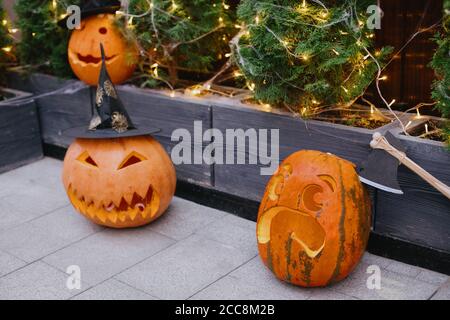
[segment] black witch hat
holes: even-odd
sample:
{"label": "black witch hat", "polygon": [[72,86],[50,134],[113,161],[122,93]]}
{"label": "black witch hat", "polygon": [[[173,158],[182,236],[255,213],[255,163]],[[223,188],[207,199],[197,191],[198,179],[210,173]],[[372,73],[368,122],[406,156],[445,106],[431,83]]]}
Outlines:
{"label": "black witch hat", "polygon": [[95,105],[92,108],[92,117],[89,126],[77,127],[71,128],[65,131],[64,134],[71,137],[80,138],[98,139],[127,137],[147,135],[161,131],[160,129],[147,127],[142,129],[133,123],[119,97],[106,69],[105,55],[102,43],[100,46],[102,58],[102,67],[100,72],[99,81],[96,93]]}
{"label": "black witch hat", "polygon": [[[109,13],[115,14],[114,13],[121,8],[121,4],[120,0],[83,0],[81,4],[81,20],[91,16],[104,13],[104,14]],[[65,28],[68,17],[69,19],[69,14],[62,19],[58,23],[59,27]]]}

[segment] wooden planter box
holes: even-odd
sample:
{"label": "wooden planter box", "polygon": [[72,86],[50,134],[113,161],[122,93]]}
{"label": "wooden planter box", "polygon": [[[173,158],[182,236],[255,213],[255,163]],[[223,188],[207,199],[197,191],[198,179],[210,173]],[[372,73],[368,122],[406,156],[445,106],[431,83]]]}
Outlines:
{"label": "wooden planter box", "polygon": [[[448,199],[422,179],[404,166],[400,166],[398,174],[399,183],[405,194],[399,195],[378,191],[376,204],[377,210],[375,225],[377,232],[401,239],[405,239],[414,243],[438,249],[443,251],[450,252],[450,200]],[[406,136],[398,128],[395,133],[407,149],[407,153],[410,158],[444,183],[450,186],[450,152],[443,143],[411,136]],[[413,129],[415,125],[423,127],[429,116],[414,120],[409,128]]]}
{"label": "wooden planter box", "polygon": [[18,167],[35,161],[43,157],[42,143],[36,106],[33,100],[29,98],[33,95],[23,92],[4,88],[0,88],[1,94],[7,97],[12,97],[0,102],[0,173],[8,171]]}
{"label": "wooden planter box", "polygon": [[[173,98],[161,91],[141,89],[130,86],[118,86],[119,93],[132,118],[162,129],[155,137],[160,141],[169,153],[177,142],[171,142],[172,131],[179,128],[185,128],[193,135],[193,121],[202,121],[203,129],[216,128],[223,132],[227,129],[279,129],[280,153],[280,161],[293,152],[303,149],[310,149],[333,153],[357,164],[366,159],[371,150],[369,144],[375,131],[384,132],[392,129],[405,144],[412,159],[416,161],[445,183],[450,184],[449,155],[442,144],[409,137],[401,136],[397,124],[393,123],[374,130],[363,129],[316,121],[305,121],[295,117],[289,113],[276,110],[267,110],[263,107],[246,105],[232,99],[216,97],[212,98],[197,98],[180,95]],[[374,210],[374,232],[378,234],[398,238],[418,245],[443,251],[450,253],[449,229],[450,221],[450,203],[413,173],[402,166],[399,170],[400,183],[405,192],[404,196],[393,195],[370,188]],[[177,166],[177,175],[179,180],[256,202],[261,200],[269,176],[260,176],[260,168],[267,166],[260,163],[256,165],[209,165],[205,164]],[[44,143],[66,147],[72,142],[61,135],[63,129],[89,122],[90,114],[90,91],[88,87],[69,94],[58,93],[38,98],[37,104],[40,115]],[[26,81],[16,75],[11,76],[11,82],[29,89],[34,93],[33,86],[39,85],[40,92],[51,91],[76,81],[68,82],[44,75],[34,74]],[[247,149],[246,158],[257,151]],[[203,142],[202,148],[210,143]],[[256,211],[252,218],[256,218]]]}

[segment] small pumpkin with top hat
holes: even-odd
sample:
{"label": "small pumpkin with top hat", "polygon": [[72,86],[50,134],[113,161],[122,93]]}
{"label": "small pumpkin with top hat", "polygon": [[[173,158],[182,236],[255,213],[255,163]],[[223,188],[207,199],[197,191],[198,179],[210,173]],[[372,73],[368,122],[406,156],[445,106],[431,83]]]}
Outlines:
{"label": "small pumpkin with top hat", "polygon": [[106,226],[116,228],[138,227],[153,221],[163,214],[168,207],[174,194],[176,185],[176,173],[170,158],[164,149],[150,134],[158,132],[155,128],[144,127],[133,122],[122,103],[106,69],[106,60],[102,46],[101,48],[102,64],[95,105],[92,109],[92,118],[89,125],[68,129],[63,134],[76,138],[68,150],[64,161],[63,174],[63,183],[69,198],[76,210],[95,223]]}
{"label": "small pumpkin with top hat", "polygon": [[[105,49],[106,57],[106,65],[112,81],[115,85],[123,82],[130,78],[135,69],[138,58],[138,51],[136,43],[128,43],[114,24],[116,11],[120,10],[121,4],[119,0],[84,0],[81,6],[81,24],[78,29],[74,29],[69,40],[68,51],[68,60],[73,71],[78,78],[89,85],[94,86],[96,85],[102,64],[102,60],[98,53],[98,48],[101,42]],[[66,27],[68,15],[58,22],[61,27]]]}

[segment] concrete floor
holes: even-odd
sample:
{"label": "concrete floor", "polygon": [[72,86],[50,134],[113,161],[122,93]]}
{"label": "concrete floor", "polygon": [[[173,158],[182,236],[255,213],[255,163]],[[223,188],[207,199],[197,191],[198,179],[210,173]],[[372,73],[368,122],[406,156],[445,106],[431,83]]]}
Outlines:
{"label": "concrete floor", "polygon": [[[177,198],[173,202],[167,213],[157,221],[143,228],[128,230],[111,230],[94,225],[73,210],[68,201],[60,181],[62,162],[48,158],[7,173],[0,175],[0,299],[271,299],[450,299],[450,280],[448,276],[376,256],[367,253],[355,272],[343,282],[325,289],[305,289],[292,286],[279,281],[262,265],[258,256],[255,237],[255,223],[241,219],[232,215]],[[379,266],[381,273],[381,289],[368,289],[367,282],[369,277],[368,266]],[[79,267],[81,278],[81,289],[73,288],[72,276],[67,273],[69,266]]]}

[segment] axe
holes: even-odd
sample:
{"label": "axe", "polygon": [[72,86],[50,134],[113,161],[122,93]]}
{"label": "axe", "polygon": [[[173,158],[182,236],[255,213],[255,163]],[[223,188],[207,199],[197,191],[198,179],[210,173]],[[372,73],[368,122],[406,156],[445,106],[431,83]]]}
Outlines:
{"label": "axe", "polygon": [[450,188],[440,181],[414,162],[406,155],[405,150],[400,141],[391,133],[387,132],[385,136],[378,132],[373,135],[373,139],[369,145],[374,149],[370,154],[368,158],[361,166],[358,171],[361,182],[385,191],[398,194],[403,194],[397,180],[397,172],[399,163],[404,165],[417,174],[450,200]]}

